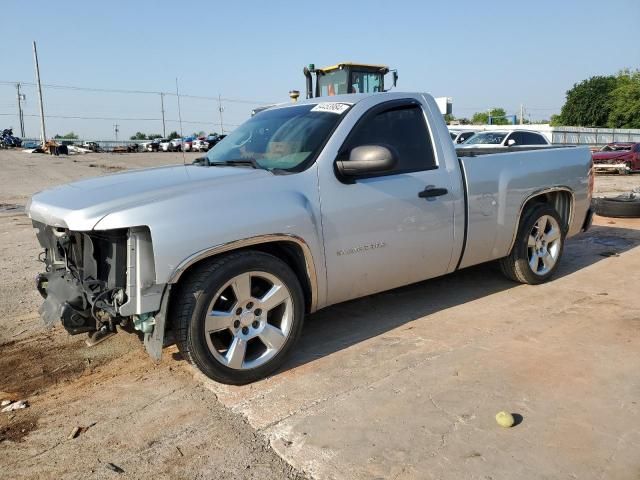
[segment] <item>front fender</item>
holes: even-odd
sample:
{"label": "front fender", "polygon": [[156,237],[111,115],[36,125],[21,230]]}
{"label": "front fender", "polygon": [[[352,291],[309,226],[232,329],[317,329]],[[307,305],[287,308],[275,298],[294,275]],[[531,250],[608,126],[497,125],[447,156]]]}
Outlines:
{"label": "front fender", "polygon": [[188,266],[205,257],[244,246],[279,239],[287,239],[304,246],[305,258],[314,274],[310,281],[317,283],[317,292],[314,298],[318,299],[324,290],[324,270],[319,267],[324,266],[321,235],[319,201],[315,168],[293,175],[274,176],[270,182],[248,182],[240,186],[230,185],[206,191],[199,189],[191,194],[159,200],[152,204],[142,205],[111,213],[95,225],[95,230],[105,230],[138,226],[147,226],[151,233],[155,266],[156,283],[161,285],[175,283]]}

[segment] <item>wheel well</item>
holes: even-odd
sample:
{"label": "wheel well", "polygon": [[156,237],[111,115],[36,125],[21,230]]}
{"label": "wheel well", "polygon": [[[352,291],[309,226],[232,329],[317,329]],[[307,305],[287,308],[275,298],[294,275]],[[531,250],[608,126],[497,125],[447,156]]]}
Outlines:
{"label": "wheel well", "polygon": [[525,212],[534,205],[544,203],[551,205],[558,213],[561,219],[563,228],[568,231],[571,221],[571,217],[573,213],[573,196],[571,192],[566,190],[556,190],[552,191],[541,193],[527,200],[523,206],[521,219]]}
{"label": "wheel well", "polygon": [[179,290],[179,286],[189,275],[193,269],[203,264],[224,255],[241,251],[258,251],[270,254],[285,262],[293,271],[298,279],[303,290],[305,302],[305,312],[309,313],[311,309],[312,299],[312,290],[304,254],[302,248],[294,242],[283,240],[256,244],[227,251],[211,256],[202,259],[189,266],[182,274],[177,283],[171,291],[172,295]]}

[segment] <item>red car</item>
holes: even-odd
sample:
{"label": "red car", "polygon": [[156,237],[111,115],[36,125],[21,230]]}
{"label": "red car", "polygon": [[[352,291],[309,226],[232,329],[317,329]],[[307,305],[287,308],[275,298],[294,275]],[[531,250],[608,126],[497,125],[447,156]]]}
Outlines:
{"label": "red car", "polygon": [[617,172],[621,174],[625,174],[633,172],[640,172],[640,143],[625,142],[609,143],[599,151],[592,154],[595,172]]}

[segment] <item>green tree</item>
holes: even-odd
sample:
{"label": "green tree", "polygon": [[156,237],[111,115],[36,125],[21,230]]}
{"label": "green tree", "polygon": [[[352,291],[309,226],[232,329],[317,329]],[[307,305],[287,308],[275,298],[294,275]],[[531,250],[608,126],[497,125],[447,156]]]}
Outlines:
{"label": "green tree", "polygon": [[488,124],[490,115],[492,118],[492,124],[499,125],[503,125],[510,124],[506,117],[506,112],[503,108],[495,107],[487,112],[477,112],[472,115],[471,123],[476,124]]}
{"label": "green tree", "polygon": [[474,113],[471,120],[472,124],[488,124],[488,116],[489,116],[487,112],[478,112]]}
{"label": "green tree", "polygon": [[552,116],[551,114],[550,122],[549,122],[551,126],[563,126],[563,122],[560,114],[554,114]]}
{"label": "green tree", "polygon": [[75,140],[79,138],[77,134],[76,135],[73,131],[63,135],[56,134],[54,137],[54,139],[66,139]]}
{"label": "green tree", "polygon": [[147,139],[147,135],[143,133],[138,131],[136,134],[130,137],[130,140],[145,140]]}
{"label": "green tree", "polygon": [[456,117],[451,114],[444,114],[444,119],[447,125],[449,125],[452,121],[457,120],[454,118]]}
{"label": "green tree", "polygon": [[162,135],[158,134],[147,134],[147,139],[152,140],[156,138],[162,138]]}
{"label": "green tree", "polygon": [[180,136],[176,131],[172,131],[167,138],[170,140],[176,139],[180,138]]}
{"label": "green tree", "polygon": [[610,110],[606,125],[611,128],[640,128],[640,69],[633,72],[627,70],[619,73],[617,77],[617,86],[609,93],[609,104]]}
{"label": "green tree", "polygon": [[557,120],[561,124],[565,125],[589,127],[606,127],[612,108],[611,95],[613,91],[617,87],[618,79],[614,76],[594,76],[574,85],[571,89],[566,92],[566,101]]}

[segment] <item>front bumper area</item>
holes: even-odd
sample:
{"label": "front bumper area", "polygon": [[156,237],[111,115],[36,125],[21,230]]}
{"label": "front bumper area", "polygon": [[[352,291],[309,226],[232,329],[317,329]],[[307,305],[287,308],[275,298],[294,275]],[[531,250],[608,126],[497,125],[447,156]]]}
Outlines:
{"label": "front bumper area", "polygon": [[34,221],[38,239],[45,252],[40,258],[45,265],[45,271],[36,277],[36,288],[44,299],[40,312],[45,326],[51,326],[60,319],[63,325],[70,334],[93,332],[106,323],[113,329],[113,321],[118,318],[118,308],[125,300],[124,289],[126,282],[126,231],[122,230],[97,234],[85,232],[71,232],[63,228],[53,227]]}
{"label": "front bumper area", "polygon": [[40,312],[45,326],[51,326],[60,320],[63,326],[70,334],[89,333],[90,337],[95,333],[115,333],[117,325],[138,330],[145,334],[145,344],[150,352],[149,340],[154,339],[157,348],[158,338],[161,350],[164,328],[164,316],[160,328],[156,327],[156,319],[162,304],[164,285],[155,284],[155,270],[153,252],[149,228],[143,227],[105,231],[75,232],[33,221],[39,242],[45,251],[40,259],[45,265],[45,271],[36,277],[36,287],[44,299]]}
{"label": "front bumper area", "polygon": [[610,163],[612,164],[604,163],[594,163],[593,166],[595,173],[614,173],[627,174],[631,172],[631,169],[628,164],[624,163]]}

